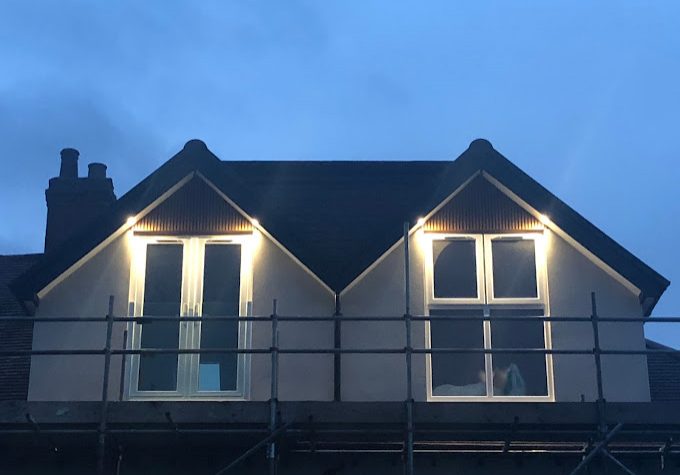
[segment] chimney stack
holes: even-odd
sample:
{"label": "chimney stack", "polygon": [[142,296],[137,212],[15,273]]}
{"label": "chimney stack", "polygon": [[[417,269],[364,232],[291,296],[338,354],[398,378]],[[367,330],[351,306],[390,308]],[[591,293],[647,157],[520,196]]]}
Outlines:
{"label": "chimney stack", "polygon": [[86,225],[104,212],[116,199],[113,189],[113,183],[111,179],[106,177],[107,165],[100,163],[89,163],[88,168],[88,177],[78,177],[78,162],[79,154],[78,150],[71,148],[66,148],[61,151],[61,162],[59,176],[49,180],[49,185],[45,193],[48,210],[45,240],[45,252],[49,252],[56,248],[61,243],[85,229]]}

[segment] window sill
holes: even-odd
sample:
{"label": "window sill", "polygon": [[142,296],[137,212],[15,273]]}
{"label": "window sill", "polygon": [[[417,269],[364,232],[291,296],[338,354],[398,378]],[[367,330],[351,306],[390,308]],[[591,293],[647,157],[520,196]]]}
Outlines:
{"label": "window sill", "polygon": [[454,402],[478,402],[485,403],[508,402],[555,402],[554,398],[550,396],[428,396],[427,402],[437,403]]}

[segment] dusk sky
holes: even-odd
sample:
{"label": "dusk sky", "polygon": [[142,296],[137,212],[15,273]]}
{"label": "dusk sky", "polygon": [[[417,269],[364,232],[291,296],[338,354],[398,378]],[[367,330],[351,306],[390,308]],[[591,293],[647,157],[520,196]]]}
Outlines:
{"label": "dusk sky", "polygon": [[[4,0],[0,5],[0,217],[0,254],[42,252],[46,212],[44,193],[49,178],[59,173],[59,151],[66,146],[81,150],[81,174],[92,160],[106,163],[119,197],[179,150],[188,139],[201,138],[221,159],[453,160],[477,137],[488,138],[500,152],[673,283],[656,308],[655,315],[680,315],[680,1],[431,1],[425,2],[363,1],[97,2]],[[680,347],[680,328],[648,328],[648,336]]]}

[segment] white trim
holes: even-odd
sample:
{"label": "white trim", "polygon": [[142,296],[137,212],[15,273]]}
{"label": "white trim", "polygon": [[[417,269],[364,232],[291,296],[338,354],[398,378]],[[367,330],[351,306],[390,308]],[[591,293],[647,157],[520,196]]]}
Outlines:
{"label": "white trim", "polygon": [[188,174],[136,215],[132,216],[122,225],[108,237],[96,246],[49,283],[37,293],[39,299],[43,297],[57,285],[71,275],[117,238],[121,236],[136,223],[162,203],[195,176],[199,177],[232,207],[241,214],[257,229],[277,246],[335,298],[335,293],[329,286],[290,251],[271,235],[257,220],[250,216],[198,170]]}
{"label": "white trim", "polygon": [[[482,171],[477,171],[466,180],[438,205],[423,217],[419,219],[417,223],[409,229],[409,237],[419,229],[422,228],[422,225],[444,206],[469,184],[473,179],[479,175]],[[393,245],[374,261],[355,278],[343,289],[340,291],[339,296],[341,297],[350,290],[376,267],[390,254],[397,249],[399,245],[403,243],[405,237],[401,236]]]}
{"label": "white trim", "polygon": [[[487,317],[492,308],[506,309],[511,308],[541,308],[545,317],[550,315],[548,284],[547,259],[543,233],[532,232],[528,233],[476,235],[481,241],[477,245],[482,248],[483,262],[482,271],[484,286],[483,302],[466,302],[462,299],[433,299],[433,271],[432,241],[447,236],[476,236],[472,235],[438,234],[426,233],[434,238],[426,241],[425,264],[425,312],[429,317],[431,309],[462,308],[473,308],[482,310]],[[536,242],[537,299],[488,299],[493,287],[492,270],[491,240],[500,236],[529,238]],[[427,353],[425,359],[426,381],[426,396],[428,402],[549,402],[555,401],[553,359],[551,354],[546,354],[545,363],[547,395],[537,396],[493,396],[492,354],[484,354],[486,396],[436,396],[432,394],[432,353]],[[484,321],[482,328],[485,349],[492,349],[491,334],[492,321]],[[548,320],[543,322],[544,347],[552,350],[551,322]],[[425,321],[425,344],[427,349],[431,349],[430,321]],[[478,266],[478,281],[480,272]]]}
{"label": "white trim", "polygon": [[278,247],[289,257],[328,291],[335,298],[335,292],[319,277],[291,252],[284,246],[271,234],[264,228],[258,220],[252,217],[241,208],[225,194],[214,184],[209,179],[199,172],[195,174],[202,179],[207,184],[226,201],[240,213],[250,221],[254,228],[258,229],[261,233],[274,243]]}
{"label": "white trim", "polygon": [[[547,261],[543,233],[535,232],[531,233],[495,234],[483,234],[485,264],[486,300],[488,304],[530,305],[535,304],[543,304],[546,298],[545,281],[547,274],[546,269]],[[502,239],[505,238],[514,238],[534,241],[536,286],[537,297],[533,298],[495,298],[494,293],[493,264],[493,241]]]}
{"label": "white trim", "polygon": [[[513,201],[555,233],[570,244],[600,268],[636,295],[640,296],[641,290],[561,229],[546,216],[536,210],[487,172],[483,170],[478,170],[431,211],[422,218],[424,223],[443,207],[476,177],[481,175]],[[400,237],[394,244],[363,271],[339,293],[341,297],[355,286],[403,242],[403,237]],[[422,224],[417,224],[408,232],[411,236]]]}
{"label": "white trim", "polygon": [[[425,244],[424,256],[425,262],[426,287],[428,290],[426,294],[426,305],[481,305],[485,303],[484,274],[485,268],[484,264],[483,243],[483,235],[467,234],[439,233],[424,233],[423,240]],[[475,242],[476,279],[477,289],[477,298],[437,298],[434,294],[434,241],[444,241],[449,239],[471,240]]]}
{"label": "white trim", "polygon": [[47,285],[37,292],[37,297],[41,299],[56,286],[76,271],[116,239],[121,236],[137,222],[149,213],[190,180],[194,176],[194,172],[191,172],[162,194],[145,208],[135,215],[131,217],[109,236],[79,259],[51,281]]}
{"label": "white trim", "polygon": [[597,266],[637,296],[641,293],[640,289],[590,251],[569,235],[553,222],[550,217],[542,214],[527,203],[487,172],[483,170],[482,174],[487,179],[502,192],[522,208],[540,221],[557,235],[575,248]]}
{"label": "white trim", "polygon": [[[180,237],[172,236],[143,236],[138,235],[133,237],[134,254],[131,269],[130,292],[130,306],[133,310],[133,316],[143,316],[143,294],[145,275],[145,260],[147,245],[155,243],[180,243],[184,247],[182,278],[181,316],[202,316],[202,292],[205,245],[239,245],[241,250],[239,315],[249,315],[252,311],[253,267],[253,241],[256,236],[239,234],[234,235]],[[177,373],[177,391],[138,391],[139,355],[132,355],[129,359],[130,364],[129,385],[127,395],[129,399],[141,400],[176,399],[242,400],[248,398],[250,393],[250,355],[239,354],[238,359],[236,389],[228,391],[198,391],[200,355],[187,354],[179,355]],[[201,322],[181,322],[179,333],[179,348],[200,348],[200,334]],[[238,341],[239,348],[249,348],[251,337],[251,325],[247,322],[239,322]],[[129,347],[137,349],[141,343],[141,326],[132,322],[131,327]]]}
{"label": "white trim", "polygon": [[[190,270],[187,246],[182,240],[176,238],[160,237],[135,237],[133,243],[134,252],[132,258],[131,273],[135,269],[130,282],[130,293],[134,293],[134,299],[130,300],[131,306],[134,310],[133,316],[140,317],[144,315],[144,286],[146,271],[146,257],[148,244],[181,245],[183,250],[182,255],[182,266],[180,308],[180,316],[191,316],[187,303],[190,299],[190,291],[187,284],[189,280],[187,276]],[[180,397],[185,383],[181,380],[186,364],[186,355],[178,355],[176,372],[177,376],[176,383],[176,391],[138,391],[140,360],[140,355],[130,355],[129,361],[130,377],[128,388],[128,397],[133,398],[142,394],[148,397],[159,398],[171,397],[176,398]],[[130,327],[130,336],[129,347],[136,349],[141,347],[141,326],[133,323]],[[181,330],[186,327],[186,323],[181,323],[178,332],[179,341],[177,346],[181,349],[186,348],[186,332]]]}
{"label": "white trim", "polygon": [[431,217],[444,207],[459,193],[471,182],[478,176],[483,172],[479,170],[475,172],[459,186],[450,194],[438,205],[423,217],[423,222],[427,222]]}

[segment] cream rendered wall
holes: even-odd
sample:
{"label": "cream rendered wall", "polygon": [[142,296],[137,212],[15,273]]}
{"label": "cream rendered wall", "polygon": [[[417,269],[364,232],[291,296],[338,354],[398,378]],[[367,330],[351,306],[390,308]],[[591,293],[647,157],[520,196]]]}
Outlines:
{"label": "cream rendered wall", "polygon": [[[115,240],[51,290],[41,299],[36,316],[58,316],[103,317],[107,312],[109,295],[115,295],[114,315],[127,315],[130,278],[131,234],[127,233]],[[258,232],[254,237],[257,242],[253,263],[253,314],[257,316],[270,316],[273,298],[278,300],[278,313],[282,315],[317,316],[332,316],[335,308],[334,295],[323,286],[272,241]],[[80,356],[33,356],[29,386],[29,400],[100,400],[103,371],[103,356],[84,355]],[[280,355],[280,399],[315,400],[333,399],[333,355]],[[102,349],[105,341],[105,323],[37,323],[34,330],[34,349]],[[280,347],[333,347],[333,323],[282,323],[279,327]],[[252,355],[250,399],[268,399],[270,388],[270,355]],[[252,328],[252,347],[268,349],[272,344],[269,318],[261,323],[253,323]],[[108,397],[118,399],[121,377],[121,357],[113,356]],[[113,336],[113,348],[121,348],[125,323],[115,324]]]}
{"label": "cream rendered wall", "polygon": [[[599,317],[641,317],[643,313],[637,296],[553,232],[546,231],[546,241],[551,314],[555,316],[591,316],[590,292],[595,292]],[[650,401],[646,356],[623,356],[603,355],[602,360],[604,398],[611,401]],[[555,355],[553,359],[556,399],[565,401],[594,400],[597,396],[594,357],[587,355]],[[645,350],[643,324],[639,323],[604,323],[600,325],[600,341],[602,349]],[[552,324],[552,341],[554,349],[593,349],[593,332],[591,323],[571,323],[560,322]]]}
{"label": "cream rendered wall", "polygon": [[[546,242],[551,315],[590,316],[590,291],[596,291],[600,316],[641,316],[642,312],[636,296],[565,241],[550,231],[546,231]],[[126,234],[114,241],[43,297],[38,308],[37,316],[105,316],[110,294],[115,296],[115,315],[126,315],[130,273],[130,235]],[[330,316],[334,313],[334,296],[270,239],[260,236],[253,264],[253,315],[266,317],[272,313],[272,301],[276,298],[279,315]],[[103,356],[34,356],[32,362],[29,393],[30,400],[96,400],[100,398]],[[341,297],[341,309],[344,316],[401,316],[404,312],[403,245],[400,244]],[[346,400],[402,400],[405,396],[405,355],[361,355],[342,355],[342,397]],[[331,400],[333,393],[333,355],[280,355],[280,400]],[[650,399],[645,356],[603,356],[604,395],[610,401],[645,401]],[[593,357],[586,355],[555,355],[554,362],[556,400],[564,401],[593,400],[596,394]],[[97,323],[37,323],[34,332],[34,349],[103,348],[106,325]],[[400,322],[343,322],[342,327],[343,348],[401,348],[405,346],[404,324]],[[322,322],[281,322],[279,328],[280,347],[333,347],[333,324]],[[645,349],[642,324],[601,324],[602,348],[621,349]],[[424,315],[424,287],[423,234],[419,231],[411,237],[411,313]],[[592,348],[592,330],[589,323],[553,323],[552,340],[554,348]],[[270,355],[252,355],[250,398],[255,400],[269,399]],[[414,398],[426,400],[425,359],[423,355],[413,355]],[[272,343],[269,318],[252,324],[252,348],[269,348]],[[116,400],[120,387],[121,357],[113,357],[108,395]],[[413,347],[425,347],[424,322],[413,322]],[[122,345],[123,323],[114,327],[114,348]]]}
{"label": "cream rendered wall", "polygon": [[[42,317],[103,317],[107,314],[109,295],[114,295],[114,315],[127,315],[130,269],[131,244],[129,234],[124,234],[112,242],[49,292],[41,299],[35,316]],[[91,355],[74,356],[36,356],[32,357],[28,396],[28,400],[101,400],[101,392],[104,360],[103,356]],[[36,323],[34,329],[33,350],[66,349],[102,349],[105,343],[106,323],[56,323]],[[120,385],[121,357],[112,357],[109,397],[117,399]],[[125,323],[115,324],[112,343],[114,347],[121,348]]]}
{"label": "cream rendered wall", "polygon": [[[277,314],[287,316],[314,316],[331,317],[335,310],[335,296],[270,240],[263,237],[256,253],[254,261],[253,312],[255,316],[268,316],[272,314],[273,300],[277,299]],[[279,400],[333,400],[333,355],[310,354],[288,355],[279,355]],[[279,348],[332,348],[334,341],[334,327],[332,322],[279,322]],[[251,400],[268,400],[270,395],[271,358],[269,354],[252,355],[252,385]],[[253,348],[271,348],[271,324],[268,318],[266,322],[253,324]]]}
{"label": "cream rendered wall", "polygon": [[[342,316],[403,316],[405,312],[404,285],[404,246],[401,242],[379,263],[351,288],[340,295]],[[350,401],[387,401],[404,400],[406,388],[405,354],[347,354],[342,356],[342,399]],[[342,322],[342,345],[344,349],[405,348],[405,324],[401,322]],[[423,315],[424,311],[424,270],[422,232],[413,234],[410,243],[410,265],[411,313]],[[415,354],[413,358],[413,395],[416,400],[425,400],[425,356]],[[412,344],[414,348],[423,348],[425,344],[425,322],[412,322]]]}
{"label": "cream rendered wall", "polygon": [[[642,313],[637,296],[552,231],[546,230],[546,244],[550,313],[556,316],[590,316],[590,291],[596,292],[600,316],[621,316],[640,317]],[[400,244],[353,286],[341,294],[342,314],[349,316],[398,316],[404,314],[404,248]],[[342,393],[345,400],[403,400],[405,396],[405,357],[401,355],[344,355],[342,359]],[[605,398],[612,401],[648,401],[650,397],[645,356],[603,356],[603,381]],[[593,357],[588,355],[565,356],[556,355],[553,362],[556,401],[575,401],[596,399],[595,367]],[[399,322],[345,322],[342,331],[343,348],[403,348],[405,344],[404,324]],[[411,236],[411,313],[425,314],[424,253],[425,238],[419,230]],[[604,349],[645,349],[642,323],[601,324],[601,344]],[[553,348],[592,350],[593,343],[591,323],[553,323],[552,328]],[[413,389],[416,400],[426,400],[425,358],[421,355],[413,355]],[[425,325],[421,322],[413,322],[413,347],[422,349],[425,344]]]}

